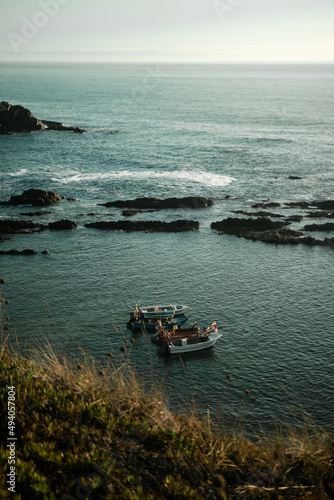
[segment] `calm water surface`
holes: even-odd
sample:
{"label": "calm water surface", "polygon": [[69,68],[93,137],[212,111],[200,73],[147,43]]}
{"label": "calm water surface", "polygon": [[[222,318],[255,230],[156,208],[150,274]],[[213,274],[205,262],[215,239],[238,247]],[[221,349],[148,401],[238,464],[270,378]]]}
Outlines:
{"label": "calm water surface", "polygon": [[[273,428],[278,421],[293,423],[301,419],[301,410],[310,413],[317,424],[333,430],[334,395],[333,312],[333,248],[267,245],[216,234],[209,225],[266,199],[279,202],[332,199],[334,180],[333,144],[334,108],[333,65],[150,65],[30,65],[1,65],[0,70],[1,100],[26,106],[39,118],[58,120],[88,130],[82,135],[49,131],[0,137],[0,200],[32,187],[54,191],[63,196],[78,198],[44,209],[52,213],[30,219],[46,223],[64,218],[75,220],[79,226],[74,232],[45,232],[16,236],[0,245],[2,250],[32,248],[39,252],[47,249],[48,255],[0,257],[1,276],[6,278],[4,294],[10,300],[10,319],[21,345],[31,345],[47,337],[59,351],[69,345],[81,346],[104,363],[110,350],[117,359],[124,337],[130,340],[131,334],[126,328],[128,314],[135,304],[182,303],[189,304],[188,325],[195,321],[206,326],[216,319],[224,337],[209,351],[185,357],[183,362],[161,358],[147,336],[138,335],[128,354],[140,374],[162,377],[171,408],[180,410],[193,399],[200,410],[230,420],[244,420],[250,428]],[[143,234],[100,231],[84,228],[86,221],[122,219],[121,210],[97,205],[107,201],[145,196],[167,196],[205,195],[214,200],[214,206],[203,210],[174,210],[138,215],[132,220],[189,218],[200,221],[200,231],[181,234]],[[22,218],[32,207],[0,207],[0,218]],[[274,212],[306,215],[303,210],[280,207]],[[291,174],[302,178],[294,181],[288,179]],[[307,219],[291,227],[299,229]]]}

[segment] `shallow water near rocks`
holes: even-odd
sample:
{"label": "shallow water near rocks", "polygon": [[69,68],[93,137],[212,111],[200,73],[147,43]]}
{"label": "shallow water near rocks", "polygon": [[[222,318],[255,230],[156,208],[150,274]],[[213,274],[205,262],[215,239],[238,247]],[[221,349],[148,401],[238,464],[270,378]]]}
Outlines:
{"label": "shallow water near rocks", "polygon": [[[47,223],[66,218],[77,222],[77,230],[17,235],[1,244],[1,250],[31,248],[39,252],[47,250],[49,255],[19,256],[0,256],[1,275],[7,280],[2,294],[10,300],[8,315],[21,345],[34,345],[46,337],[59,352],[81,346],[103,363],[111,350],[117,360],[125,338],[128,342],[127,356],[141,374],[163,380],[170,407],[181,412],[192,400],[203,415],[209,408],[211,416],[232,422],[243,421],[248,429],[273,429],[277,423],[293,424],[301,421],[303,412],[309,413],[318,425],[333,429],[334,395],[333,391],[334,361],[333,347],[334,303],[333,295],[334,257],[333,248],[271,245],[218,234],[210,228],[210,223],[234,215],[234,210],[254,210],[250,206],[268,199],[282,204],[273,210],[284,215],[306,215],[307,210],[285,207],[286,202],[332,199],[334,186],[333,153],[333,65],[152,65],[70,65],[37,66],[1,65],[1,100],[26,106],[37,118],[61,121],[87,130],[86,135],[52,131],[1,136],[0,200],[32,187],[55,191],[66,198],[76,197],[75,203],[65,200],[44,210],[52,213],[36,218],[20,215],[36,208],[0,206],[0,216]],[[211,350],[173,359],[159,357],[149,335],[138,334],[130,345],[131,333],[125,328],[129,313],[139,301],[141,305],[179,303],[190,305],[186,327],[195,321],[205,326],[216,320],[224,336]],[[122,219],[121,209],[103,207],[97,203],[146,196],[165,197],[186,196],[207,196],[216,203],[205,209],[176,209],[136,215],[131,220],[162,220],[191,219],[200,221],[199,231],[172,234],[101,231],[84,227],[87,222]],[[313,219],[304,219],[290,227],[299,230]],[[333,237],[333,233],[315,233],[316,238]],[[302,179],[288,179],[292,175]]]}

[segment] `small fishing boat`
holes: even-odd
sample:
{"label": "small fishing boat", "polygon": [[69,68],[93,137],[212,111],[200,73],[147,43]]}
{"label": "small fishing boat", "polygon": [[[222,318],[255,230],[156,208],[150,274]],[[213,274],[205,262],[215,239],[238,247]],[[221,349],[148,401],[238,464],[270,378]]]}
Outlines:
{"label": "small fishing boat", "polygon": [[143,314],[145,318],[151,317],[160,318],[173,316],[182,315],[188,307],[184,305],[157,305],[153,306],[141,307],[137,306],[135,312]]}
{"label": "small fishing boat", "polygon": [[209,348],[213,346],[222,335],[217,332],[206,335],[199,335],[198,337],[184,338],[175,339],[168,341],[165,347],[164,351],[172,355],[175,354],[182,354],[186,353],[195,352]]}
{"label": "small fishing boat", "polygon": [[137,317],[133,316],[130,319],[128,323],[128,327],[134,330],[139,329],[143,329],[150,332],[156,332],[159,328],[168,329],[178,328],[187,321],[187,318],[172,318],[174,317],[168,318],[168,317],[161,319],[155,318],[151,318],[139,317],[142,315],[137,315]]}
{"label": "small fishing boat", "polygon": [[183,338],[187,338],[198,337],[201,335],[208,335],[217,331],[217,325],[215,321],[211,326],[205,328],[197,326],[197,322],[196,321],[192,328],[184,329],[175,329],[175,328],[168,330],[163,325],[159,327],[157,332],[152,339],[153,340],[160,344],[167,341],[172,340]]}

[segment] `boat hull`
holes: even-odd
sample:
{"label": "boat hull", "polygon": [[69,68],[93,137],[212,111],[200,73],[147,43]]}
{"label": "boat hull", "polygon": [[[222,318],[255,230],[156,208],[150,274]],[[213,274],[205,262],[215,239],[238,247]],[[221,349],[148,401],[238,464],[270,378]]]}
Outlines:
{"label": "boat hull", "polygon": [[202,336],[195,338],[186,338],[170,341],[167,346],[168,351],[170,355],[177,354],[181,354],[193,352],[197,352],[212,347],[222,335],[218,332],[207,336]]}
{"label": "boat hull", "polygon": [[160,325],[165,329],[173,328],[174,326],[178,328],[187,321],[187,318],[176,318],[172,320],[168,321],[161,321],[155,318],[147,318],[149,319],[144,319],[140,321],[134,321],[129,323],[130,328],[135,329],[141,329],[152,332],[156,332],[159,329]]}
{"label": "boat hull", "polygon": [[214,326],[206,328],[198,327],[194,327],[186,329],[169,330],[165,328],[159,330],[154,339],[158,343],[162,343],[166,341],[170,341],[179,340],[185,338],[192,338],[206,335],[206,336],[216,331]]}
{"label": "boat hull", "polygon": [[169,305],[164,306],[156,306],[138,307],[138,312],[144,315],[145,318],[153,317],[154,318],[160,318],[172,316],[176,316],[184,314],[185,310],[188,309],[188,306],[180,305]]}

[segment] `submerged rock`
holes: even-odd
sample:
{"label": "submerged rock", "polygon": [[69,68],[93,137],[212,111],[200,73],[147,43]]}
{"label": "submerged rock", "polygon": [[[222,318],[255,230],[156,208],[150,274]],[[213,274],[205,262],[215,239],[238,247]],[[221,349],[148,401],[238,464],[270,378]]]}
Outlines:
{"label": "submerged rock", "polygon": [[251,217],[261,217],[280,218],[284,218],[284,215],[279,214],[271,212],[265,211],[250,212],[242,210],[236,210],[232,212],[234,213],[244,215]]}
{"label": "submerged rock", "polygon": [[7,234],[20,234],[30,232],[42,231],[45,227],[43,224],[31,222],[32,221],[27,221],[7,219],[0,220],[0,233]]}
{"label": "submerged rock", "polygon": [[20,251],[12,249],[13,250],[8,250],[6,251],[0,250],[0,255],[34,255],[38,253],[36,251],[31,249],[27,249]]}
{"label": "submerged rock", "polygon": [[301,232],[283,228],[283,226],[288,224],[288,222],[276,222],[266,219],[237,219],[229,218],[219,222],[212,223],[211,228],[219,230],[219,234],[223,234],[234,235],[255,241],[260,241],[266,243],[289,245],[294,245],[301,244],[311,246],[319,245],[322,246],[330,246],[334,248],[334,238],[322,240],[318,240]]}
{"label": "submerged rock", "polygon": [[306,225],[303,229],[303,230],[308,231],[334,231],[334,223],[327,223],[323,224],[312,224]]}
{"label": "submerged rock", "polygon": [[130,217],[134,216],[139,213],[141,213],[137,211],[139,210],[123,210],[122,213],[123,216]]}
{"label": "submerged rock", "polygon": [[42,216],[49,215],[53,212],[45,211],[38,211],[34,212],[20,212],[20,215],[23,216],[31,217],[36,216]]}
{"label": "submerged rock", "polygon": [[86,131],[77,127],[67,126],[63,125],[63,123],[55,121],[45,120],[41,122],[47,127],[46,130],[66,131],[71,131],[77,133],[85,133]]}
{"label": "submerged rock", "polygon": [[302,209],[315,208],[315,207],[323,211],[333,212],[334,210],[334,200],[322,200],[324,201],[298,202],[292,202],[286,203],[287,206],[293,208],[297,207]]}
{"label": "submerged rock", "polygon": [[319,209],[321,210],[334,211],[334,200],[327,200],[323,201],[314,201],[309,205],[315,206]]}
{"label": "submerged rock", "polygon": [[89,223],[85,224],[85,227],[106,230],[130,231],[131,232],[135,231],[160,232],[176,232],[191,231],[199,229],[199,222],[190,220],[178,220],[170,222],[158,221],[139,221],[135,222],[133,221],[125,220],[123,221],[104,221]]}
{"label": "submerged rock", "polygon": [[245,233],[252,232],[262,232],[270,230],[276,230],[280,229],[289,224],[288,222],[280,221],[273,221],[267,218],[247,219],[234,218],[230,217],[221,221],[213,222],[210,227],[219,231],[222,231],[226,234],[230,234],[239,236],[243,236]]}
{"label": "submerged rock", "polygon": [[77,228],[77,223],[69,220],[63,219],[64,220],[57,221],[50,223],[49,222],[48,228],[51,230],[71,230]]}
{"label": "submerged rock", "polygon": [[[38,253],[40,253],[32,249],[25,249],[20,251],[18,250],[12,249],[10,250],[5,250],[7,251],[2,250],[0,251],[0,255],[35,255]],[[49,252],[46,250],[39,252],[44,255],[49,255]]]}
{"label": "submerged rock", "polygon": [[62,198],[58,194],[51,191],[47,191],[36,189],[30,189],[23,192],[22,195],[11,196],[9,202],[3,202],[7,204],[18,205],[24,205],[41,206],[50,205],[59,202]]}
{"label": "submerged rock", "polygon": [[257,203],[252,205],[252,208],[277,208],[281,206],[281,204],[276,202],[270,202],[266,201],[266,202]]}
{"label": "submerged rock", "polygon": [[112,202],[108,202],[104,204],[99,204],[108,207],[128,208],[137,209],[167,209],[190,208],[196,209],[197,208],[203,208],[214,205],[213,201],[205,197],[195,197],[189,196],[187,197],[178,198],[174,197],[165,199],[149,198],[138,198],[131,200],[119,200]]}

